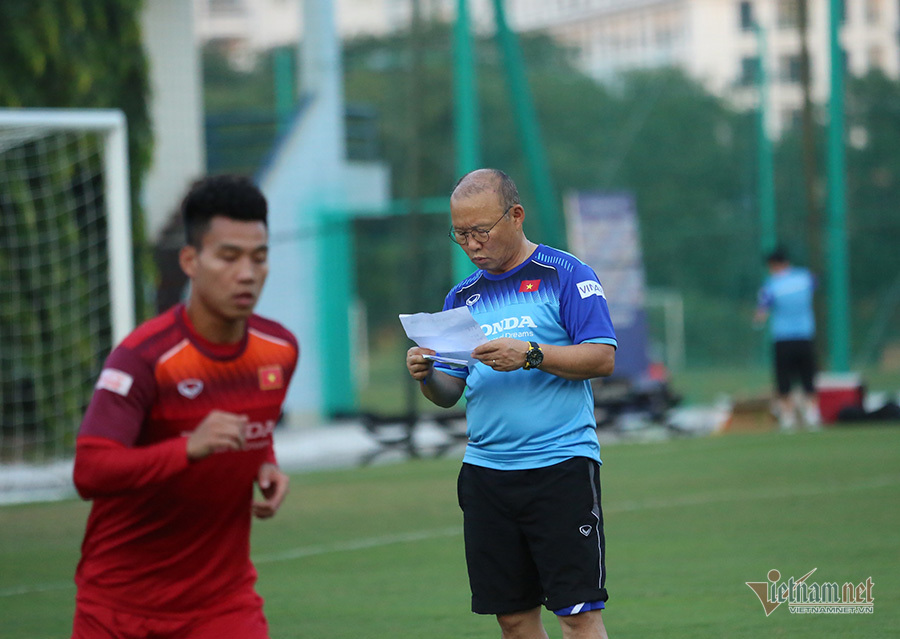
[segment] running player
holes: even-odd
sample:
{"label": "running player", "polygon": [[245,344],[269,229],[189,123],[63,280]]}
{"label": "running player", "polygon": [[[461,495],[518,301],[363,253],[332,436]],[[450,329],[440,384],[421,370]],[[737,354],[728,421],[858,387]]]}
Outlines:
{"label": "running player", "polygon": [[[268,639],[261,598],[255,591],[256,572],[249,558],[251,517],[273,517],[288,491],[288,477],[276,466],[272,436],[299,353],[296,338],[281,325],[253,314],[268,272],[267,202],[257,186],[237,176],[216,176],[196,182],[181,204],[188,244],[180,252],[180,265],[192,283],[188,300],[140,326],[109,354],[77,437],[74,478],[79,495],[93,501],[75,579],[78,588],[72,638],[166,637]],[[254,482],[259,486],[262,498],[254,502]]]}

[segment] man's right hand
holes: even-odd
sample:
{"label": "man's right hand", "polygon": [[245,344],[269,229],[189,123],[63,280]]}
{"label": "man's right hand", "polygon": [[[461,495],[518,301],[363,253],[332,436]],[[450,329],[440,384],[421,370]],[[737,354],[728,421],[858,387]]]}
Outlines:
{"label": "man's right hand", "polygon": [[190,460],[198,460],[206,457],[213,453],[231,450],[242,450],[245,443],[245,433],[249,420],[247,416],[235,414],[217,410],[212,410],[188,437],[187,448],[187,455]]}
{"label": "man's right hand", "polygon": [[426,379],[432,374],[433,366],[433,360],[425,359],[423,355],[436,355],[435,351],[430,349],[419,347],[413,347],[408,350],[406,358],[406,363],[409,373],[415,380],[420,382]]}

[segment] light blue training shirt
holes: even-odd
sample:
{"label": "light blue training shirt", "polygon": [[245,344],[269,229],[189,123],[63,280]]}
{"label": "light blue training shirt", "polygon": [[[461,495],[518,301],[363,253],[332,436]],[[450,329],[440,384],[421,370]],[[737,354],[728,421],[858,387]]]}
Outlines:
{"label": "light blue training shirt", "polygon": [[[465,380],[468,443],[463,462],[504,471],[546,467],[580,455],[600,462],[600,448],[596,437],[593,396],[589,381],[573,381],[536,369],[498,372],[479,362],[471,368],[454,369],[446,365],[435,364],[443,372]],[[506,273],[496,276],[480,269],[455,286],[445,298],[444,310],[467,305],[489,339],[506,337],[552,345],[600,343],[618,346],[602,286],[593,270],[572,254],[540,244],[524,263]]]}
{"label": "light blue training shirt", "polygon": [[814,276],[805,268],[792,266],[768,277],[760,290],[758,300],[759,306],[768,310],[771,337],[775,341],[813,339],[815,332],[815,321],[813,305],[813,295],[816,284]]}

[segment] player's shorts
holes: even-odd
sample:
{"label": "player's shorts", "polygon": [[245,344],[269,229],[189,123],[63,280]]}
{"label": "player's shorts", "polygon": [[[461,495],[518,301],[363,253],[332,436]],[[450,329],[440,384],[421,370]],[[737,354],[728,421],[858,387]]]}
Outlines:
{"label": "player's shorts", "polygon": [[545,468],[505,471],[463,464],[458,481],[459,504],[464,514],[465,551],[472,597],[472,612],[483,614],[508,614],[532,609],[542,604],[559,614],[573,614],[581,610],[601,608],[608,597],[605,585],[605,545],[598,463],[582,456]]}
{"label": "player's shorts", "polygon": [[231,609],[225,609],[206,616],[185,616],[153,617],[114,610],[102,605],[79,600],[76,605],[73,627],[72,639],[143,639],[150,637],[157,639],[220,639],[233,637],[243,639],[269,639],[268,626],[261,606],[243,606]]}
{"label": "player's shorts", "polygon": [[788,395],[794,380],[799,380],[802,387],[807,394],[814,393],[814,379],[816,368],[815,348],[812,340],[800,339],[802,340],[783,340],[774,342],[774,360],[776,385],[779,395]]}

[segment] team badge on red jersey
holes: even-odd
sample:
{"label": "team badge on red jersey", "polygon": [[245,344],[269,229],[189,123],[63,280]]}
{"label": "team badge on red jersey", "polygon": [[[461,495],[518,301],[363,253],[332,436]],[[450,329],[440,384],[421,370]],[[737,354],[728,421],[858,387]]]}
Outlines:
{"label": "team badge on red jersey", "polygon": [[519,292],[534,292],[538,290],[541,280],[539,279],[537,280],[523,280],[520,285]]}
{"label": "team badge on red jersey", "polygon": [[204,385],[202,380],[190,378],[181,381],[177,384],[177,388],[180,394],[190,399],[194,399],[202,392]]}
{"label": "team badge on red jersey", "polygon": [[101,373],[95,387],[98,389],[104,389],[120,395],[124,397],[127,396],[133,383],[134,379],[131,375],[120,370],[111,368],[106,368]]}
{"label": "team badge on red jersey", "polygon": [[284,380],[283,371],[280,365],[269,365],[258,368],[260,390],[274,390],[281,389],[284,384]]}

